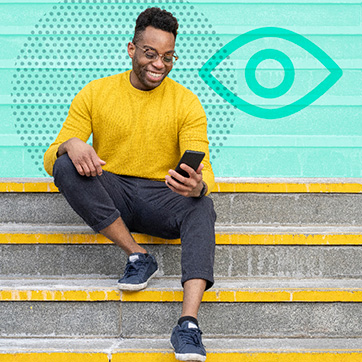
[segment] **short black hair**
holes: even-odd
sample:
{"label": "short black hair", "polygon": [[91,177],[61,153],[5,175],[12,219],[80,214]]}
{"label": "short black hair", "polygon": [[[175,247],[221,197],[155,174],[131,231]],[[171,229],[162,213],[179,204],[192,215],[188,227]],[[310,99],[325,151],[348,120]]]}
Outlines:
{"label": "short black hair", "polygon": [[168,32],[173,34],[176,40],[178,25],[177,20],[171,13],[156,7],[151,7],[153,8],[148,8],[141,13],[139,15],[136,21],[135,31],[134,36],[132,41],[135,45],[135,43],[140,40],[143,31],[149,26]]}

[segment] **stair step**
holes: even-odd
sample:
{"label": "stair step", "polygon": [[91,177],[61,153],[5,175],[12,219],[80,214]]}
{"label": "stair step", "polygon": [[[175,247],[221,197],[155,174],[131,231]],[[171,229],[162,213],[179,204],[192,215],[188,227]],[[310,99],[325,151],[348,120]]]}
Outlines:
{"label": "stair step", "polygon": [[[283,226],[251,225],[223,226],[218,225],[216,229],[216,241],[215,276],[220,277],[274,277],[311,278],[315,277],[334,278],[362,278],[362,251],[360,247],[362,240],[361,226],[345,226],[341,225],[327,226],[312,225],[306,226]],[[72,276],[87,275],[91,277],[117,277],[123,272],[127,256],[116,246],[101,235],[95,233],[85,225],[43,225],[21,224],[0,224],[0,253],[5,262],[0,263],[0,276],[29,277],[33,275],[44,276]],[[134,234],[136,241],[147,246],[147,250],[157,258],[161,276],[179,276],[181,272],[180,260],[181,256],[180,240],[165,240],[142,234]]]}
{"label": "stair step", "polygon": [[[218,179],[212,197],[218,215],[216,234],[215,287],[205,293],[199,316],[210,361],[239,361],[241,353],[243,361],[283,362],[288,361],[353,362],[362,358],[362,236],[362,179]],[[74,212],[59,193],[50,179],[0,180],[0,259],[6,262],[0,263],[0,337],[0,360],[13,361],[29,360],[29,352],[33,361],[93,360],[98,361],[175,361],[168,340],[172,328],[181,312],[182,290],[180,283],[180,240],[164,240],[134,233],[134,238],[156,256],[160,267],[159,277],[152,280],[146,290],[135,293],[120,292],[116,287],[116,282],[124,267],[126,258],[120,249],[98,234],[93,233]],[[62,348],[60,339],[71,342]],[[41,343],[40,348],[31,342],[36,340]]]}
{"label": "stair step", "polygon": [[[218,224],[275,224],[294,225],[313,224],[324,225],[329,224],[362,225],[362,183],[360,179],[230,179],[223,180],[219,178],[211,197],[214,201]],[[46,224],[50,223],[65,224],[83,224],[82,220],[69,206],[63,196],[58,193],[51,179],[46,179],[42,181],[38,179],[18,179],[14,182],[10,179],[3,179],[0,183],[0,223],[23,223]]]}
{"label": "stair step", "polygon": [[[168,338],[158,339],[58,339],[33,339],[0,339],[0,360],[8,362],[28,362],[31,357],[31,362],[62,362],[67,361],[78,362],[82,361],[93,362],[175,362],[174,353],[170,346]],[[244,338],[236,339],[217,338],[213,339],[203,337],[203,341],[207,351],[207,361],[216,362],[240,362],[253,362],[257,361],[270,362],[349,362],[359,361],[362,357],[362,339],[357,338],[345,339],[251,339]]]}
{"label": "stair step", "polygon": [[[276,226],[255,224],[256,225],[216,225],[215,229],[216,233],[216,244],[219,245],[362,245],[362,226],[358,225],[349,226],[343,225],[331,225],[327,226],[315,225],[286,225],[280,225]],[[114,244],[102,235],[94,233],[87,225],[66,225],[50,224],[46,225],[40,224],[21,224],[8,223],[4,224],[0,224],[0,244]],[[181,244],[180,239],[168,240],[147,235],[134,233],[133,235],[136,241],[141,244]]]}
{"label": "stair step", "polygon": [[[330,224],[343,225],[362,225],[362,194],[327,194],[323,193],[313,194],[294,194],[242,193],[220,193],[210,195],[214,202],[218,224],[234,225],[239,224],[258,224],[307,225],[315,224],[323,226]],[[70,224],[77,225],[84,224],[83,220],[73,211],[61,194],[57,193],[0,193],[0,223],[61,224]]]}
{"label": "stair step", "polygon": [[[136,292],[119,291],[117,287],[117,279],[67,279],[61,278],[33,279],[0,279],[0,301],[50,301],[69,302],[110,301],[133,302],[181,302],[183,293],[179,278],[157,277],[151,280],[147,289]],[[218,278],[213,288],[205,292],[203,301],[210,303],[216,302],[225,303],[256,302],[362,302],[362,279],[280,279],[266,278],[262,279]]]}
{"label": "stair step", "polygon": [[[0,333],[2,337],[55,337],[114,338],[120,336],[127,338],[165,338],[170,334],[177,317],[181,312],[182,290],[179,279],[169,278],[154,278],[146,290],[138,292],[119,292],[116,287],[116,280],[88,280],[44,279],[40,280],[4,279],[0,281]],[[204,295],[204,302],[201,306],[199,318],[205,336],[217,338],[221,337],[228,338],[244,337],[249,338],[362,338],[362,280],[326,280],[322,279],[304,280],[290,280],[270,279],[244,280],[238,279],[218,279],[214,287]]]}

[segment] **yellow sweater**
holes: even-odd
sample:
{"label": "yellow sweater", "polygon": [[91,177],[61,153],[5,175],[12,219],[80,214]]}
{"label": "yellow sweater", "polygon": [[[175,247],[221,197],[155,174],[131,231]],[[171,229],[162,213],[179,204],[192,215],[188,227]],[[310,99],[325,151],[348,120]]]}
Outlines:
{"label": "yellow sweater", "polygon": [[57,138],[44,155],[44,167],[48,174],[52,175],[53,166],[57,158],[56,154],[60,145],[72,137],[76,137],[86,142],[93,133],[93,147],[100,158],[107,162],[103,169],[112,173],[163,181],[169,169],[174,169],[184,151],[188,149],[205,152],[203,178],[207,185],[210,193],[214,185],[214,177],[209,158],[206,115],[197,97],[189,90],[169,78],[165,78],[161,85],[150,91],[141,91],[132,86],[129,79],[131,71],[92,81],[81,90],[75,97],[70,107],[68,115]]}

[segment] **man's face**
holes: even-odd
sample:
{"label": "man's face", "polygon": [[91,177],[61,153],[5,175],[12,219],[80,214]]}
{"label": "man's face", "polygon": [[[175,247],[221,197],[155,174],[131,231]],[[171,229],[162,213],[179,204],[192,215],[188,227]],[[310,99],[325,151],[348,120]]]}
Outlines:
{"label": "man's face", "polygon": [[151,90],[159,86],[171,70],[173,65],[172,63],[166,63],[159,57],[155,60],[151,60],[147,58],[143,50],[143,49],[148,48],[155,50],[160,54],[170,53],[174,52],[175,42],[174,34],[148,26],[144,31],[140,39],[136,45],[132,43],[128,43],[128,53],[132,60],[132,71],[130,77],[131,84],[137,89],[145,91]]}

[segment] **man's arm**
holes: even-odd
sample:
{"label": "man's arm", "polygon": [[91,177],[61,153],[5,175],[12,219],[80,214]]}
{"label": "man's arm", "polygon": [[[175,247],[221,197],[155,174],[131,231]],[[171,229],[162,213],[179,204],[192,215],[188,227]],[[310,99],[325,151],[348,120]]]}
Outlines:
{"label": "man's arm", "polygon": [[[187,197],[199,197],[210,192],[214,185],[214,176],[210,162],[207,134],[207,122],[205,113],[196,95],[191,102],[185,105],[185,119],[179,133],[179,146],[181,155],[187,150],[201,151],[205,153],[205,157],[196,172],[190,167],[183,163],[180,167],[188,173],[190,177],[186,178],[179,174],[173,170],[169,170],[169,175],[166,176],[166,183],[171,190]],[[172,176],[181,182],[181,184],[171,178]]]}

